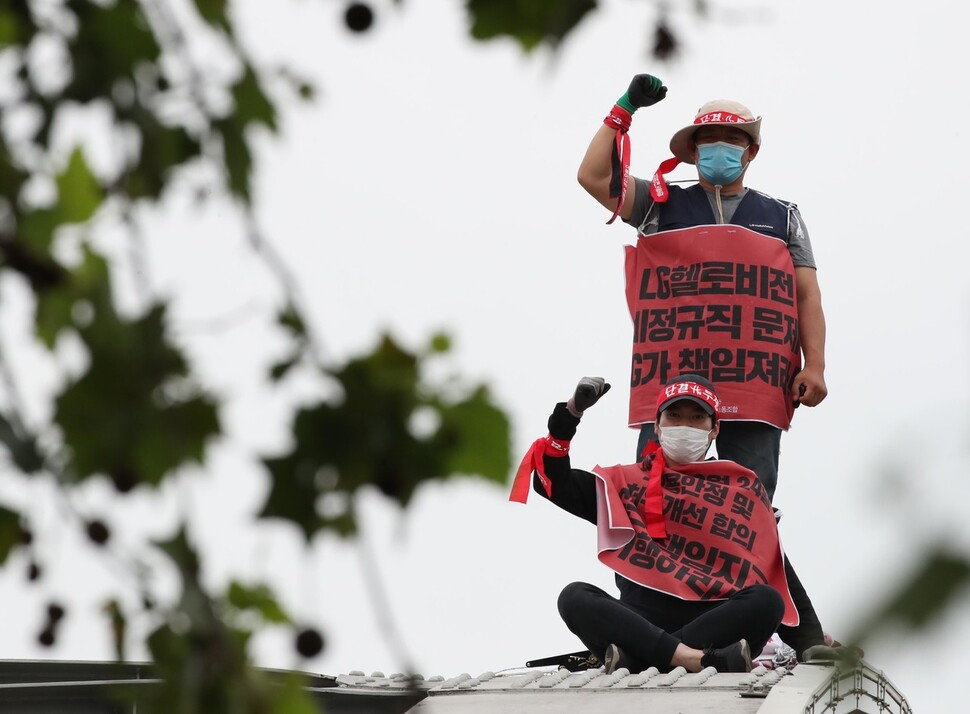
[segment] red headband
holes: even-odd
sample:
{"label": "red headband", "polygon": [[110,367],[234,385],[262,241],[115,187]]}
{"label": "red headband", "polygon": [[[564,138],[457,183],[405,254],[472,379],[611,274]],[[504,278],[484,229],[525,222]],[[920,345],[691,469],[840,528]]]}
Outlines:
{"label": "red headband", "polygon": [[721,123],[738,123],[743,124],[755,121],[746,119],[738,115],[724,111],[719,111],[709,113],[698,117],[694,120],[694,124]]}
{"label": "red headband", "polygon": [[693,397],[709,405],[713,410],[714,417],[719,414],[719,400],[716,394],[710,389],[698,383],[684,381],[670,384],[661,388],[658,394],[657,405],[658,416],[666,402],[686,397]]}

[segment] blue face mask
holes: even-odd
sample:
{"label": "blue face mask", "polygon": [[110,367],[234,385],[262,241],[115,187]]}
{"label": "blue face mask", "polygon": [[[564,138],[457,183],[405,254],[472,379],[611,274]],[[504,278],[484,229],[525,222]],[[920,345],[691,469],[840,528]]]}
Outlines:
{"label": "blue face mask", "polygon": [[723,142],[715,142],[698,145],[698,157],[697,164],[700,175],[707,181],[715,185],[724,186],[731,184],[739,178],[743,170],[741,158],[746,148]]}

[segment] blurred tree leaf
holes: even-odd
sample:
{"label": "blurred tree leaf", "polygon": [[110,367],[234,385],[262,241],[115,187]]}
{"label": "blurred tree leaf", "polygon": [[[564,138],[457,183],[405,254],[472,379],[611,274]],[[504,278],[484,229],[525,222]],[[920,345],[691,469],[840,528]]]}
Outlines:
{"label": "blurred tree leaf", "polygon": [[278,324],[288,329],[296,336],[304,339],[307,335],[307,329],[302,317],[299,312],[292,303],[288,303],[284,309],[280,311],[277,317]]}
{"label": "blurred tree leaf", "polygon": [[109,625],[111,632],[116,658],[119,662],[125,661],[125,645],[127,629],[127,619],[117,599],[111,598],[103,605],[102,610],[109,620]]}
{"label": "blurred tree leaf", "polygon": [[62,94],[62,98],[87,102],[111,96],[111,90],[120,79],[134,79],[135,70],[144,63],[153,64],[160,58],[160,47],[139,4],[134,2],[94,3],[89,0],[74,0],[68,4],[77,16],[77,33],[69,43],[73,70],[71,81]]}
{"label": "blurred tree leaf", "polygon": [[194,0],[195,4],[200,16],[209,24],[231,32],[231,26],[227,12],[229,5],[228,0]]}
{"label": "blurred tree leaf", "polygon": [[254,70],[250,65],[246,65],[244,74],[240,80],[233,88],[233,95],[235,102],[235,115],[241,124],[248,126],[252,124],[260,124],[275,132],[277,128],[275,108],[264,92]]}
{"label": "blurred tree leaf", "polygon": [[120,117],[136,126],[141,137],[140,152],[133,166],[129,167],[117,184],[130,199],[159,198],[173,175],[173,170],[187,165],[202,154],[201,143],[183,127],[165,125],[154,115],[137,104],[120,113]]}
{"label": "blurred tree leaf", "polygon": [[235,115],[213,122],[213,127],[221,135],[228,188],[233,195],[248,204],[251,196],[250,177],[252,166],[252,157],[250,148],[245,135],[245,125]]}
{"label": "blurred tree leaf", "polygon": [[302,464],[297,457],[291,455],[278,458],[264,458],[264,464],[269,473],[271,481],[271,489],[259,517],[284,519],[294,523],[302,530],[307,541],[313,536],[319,526],[319,518],[316,511],[317,489],[315,482],[316,473],[311,463]]}
{"label": "blurred tree leaf", "polygon": [[[453,473],[476,475],[504,483],[510,467],[509,428],[506,416],[489,401],[486,389],[479,387],[469,398],[457,401],[421,381],[424,357],[405,351],[386,335],[372,353],[352,360],[329,374],[341,387],[341,398],[302,408],[297,414],[293,429],[295,444],[289,454],[264,460],[273,484],[261,517],[285,518],[297,524],[309,540],[318,529],[327,528],[344,534],[356,530],[352,511],[348,506],[334,514],[318,515],[316,504],[320,496],[342,493],[350,498],[362,486],[373,485],[405,507],[417,486],[428,480],[444,478]],[[438,336],[428,354],[436,354],[447,346]],[[413,419],[423,414],[427,423],[424,428],[414,428]]]}
{"label": "blurred tree leaf", "polygon": [[6,202],[12,204],[19,196],[23,185],[30,175],[15,163],[5,138],[0,134],[0,197],[5,198]]}
{"label": "blurred tree leaf", "polygon": [[[261,714],[286,711],[284,705],[294,712],[315,712],[314,704],[308,693],[291,680],[280,685],[252,665],[247,652],[251,632],[227,625],[219,613],[215,601],[207,595],[200,581],[201,562],[183,527],[172,539],[155,544],[175,562],[182,579],[182,598],[166,621],[149,635],[147,642],[163,686],[151,697],[139,702],[139,709],[160,714],[210,714],[214,712],[231,712],[241,714]],[[266,596],[257,589],[231,588],[225,601],[237,600],[248,607],[261,606],[270,614]]]}
{"label": "blurred tree leaf", "polygon": [[268,587],[264,585],[246,586],[233,580],[229,587],[227,598],[230,605],[237,610],[253,610],[259,613],[264,621],[276,624],[291,624],[291,618],[285,613]]}
{"label": "blurred tree leaf", "polygon": [[569,33],[574,30],[587,14],[597,7],[597,0],[560,0],[556,3],[545,0],[465,0],[471,23],[470,32],[473,38],[480,40],[489,40],[504,36],[514,39],[525,51],[531,51],[542,43],[547,43],[553,47],[558,46]]}
{"label": "blurred tree leaf", "polygon": [[269,714],[320,714],[321,710],[314,702],[303,687],[303,681],[301,677],[295,674],[288,674],[283,680],[280,688],[274,694]]}
{"label": "blurred tree leaf", "polygon": [[5,563],[7,558],[12,550],[22,542],[23,530],[20,524],[20,514],[0,506],[0,564]]}
{"label": "blurred tree leaf", "polygon": [[144,317],[128,320],[117,315],[110,301],[103,297],[93,305],[94,314],[90,324],[77,330],[89,351],[90,364],[85,374],[64,389],[56,401],[55,421],[60,427],[72,456],[76,479],[98,474],[128,473],[138,483],[158,485],[165,475],[187,461],[202,462],[206,441],[220,433],[215,400],[203,395],[183,380],[188,374],[187,364],[180,351],[165,339],[165,306],[156,304]]}
{"label": "blurred tree leaf", "polygon": [[297,355],[280,360],[271,365],[269,372],[270,379],[275,382],[284,378],[299,361],[299,353]]}
{"label": "blurred tree leaf", "polygon": [[107,262],[93,250],[84,248],[81,262],[70,272],[65,271],[65,278],[61,283],[38,294],[34,321],[37,336],[48,349],[53,349],[57,338],[62,330],[75,327],[76,320],[84,320],[84,312],[93,311],[95,304],[108,302],[111,298],[109,268]]}
{"label": "blurred tree leaf", "polygon": [[17,468],[26,474],[30,474],[40,471],[43,467],[43,459],[35,438],[18,434],[6,417],[0,414],[0,443],[5,445],[10,456]]}
{"label": "blurred tree leaf", "polygon": [[923,628],[942,615],[961,592],[965,591],[970,583],[970,563],[966,556],[954,554],[944,543],[927,550],[923,558],[914,568],[902,587],[894,593],[859,626],[849,642],[853,644],[862,643],[876,632],[896,624],[915,630]]}
{"label": "blurred tree leaf", "polygon": [[18,238],[21,243],[21,252],[25,247],[28,251],[32,251],[39,257],[35,258],[41,260],[40,256],[46,256],[52,242],[55,231],[60,223],[61,214],[57,207],[52,208],[40,208],[25,212],[20,215],[19,232]]}
{"label": "blurred tree leaf", "polygon": [[0,6],[0,48],[6,47],[17,44],[27,44],[36,30],[29,13],[25,12],[27,4],[26,0],[10,0],[9,5]]}
{"label": "blurred tree leaf", "polygon": [[506,416],[491,402],[486,388],[480,387],[471,397],[464,401],[451,405],[441,405],[442,424],[440,433],[450,433],[449,441],[453,444],[442,475],[455,474],[479,475],[500,484],[504,484],[510,472],[511,464],[508,447],[511,437],[509,424]]}
{"label": "blurred tree leaf", "polygon": [[56,179],[58,191],[57,216],[57,223],[82,223],[92,217],[99,207],[103,198],[103,192],[97,180],[89,169],[81,149],[77,147],[72,153],[67,167]]}

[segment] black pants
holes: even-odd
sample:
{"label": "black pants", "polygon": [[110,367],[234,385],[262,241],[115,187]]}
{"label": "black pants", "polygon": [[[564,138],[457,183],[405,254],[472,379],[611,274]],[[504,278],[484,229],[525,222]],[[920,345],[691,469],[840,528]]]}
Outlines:
{"label": "black pants", "polygon": [[745,588],[726,600],[712,601],[688,601],[644,589],[642,604],[635,605],[616,599],[598,587],[583,582],[575,582],[565,587],[557,600],[560,614],[569,629],[602,661],[607,646],[612,643],[621,647],[631,665],[631,673],[653,666],[663,671],[669,671],[676,646],[681,643],[697,649],[725,647],[743,638],[748,641],[752,653],[759,653],[776,630],[784,613],[784,603],[778,592],[768,585],[756,585]]}

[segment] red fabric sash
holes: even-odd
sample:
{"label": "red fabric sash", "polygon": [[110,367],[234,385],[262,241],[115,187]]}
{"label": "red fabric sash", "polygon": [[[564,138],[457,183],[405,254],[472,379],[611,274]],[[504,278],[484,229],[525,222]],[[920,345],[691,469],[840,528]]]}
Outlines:
{"label": "red fabric sash", "polygon": [[513,502],[526,503],[530,491],[532,471],[536,472],[547,495],[551,498],[552,490],[552,484],[544,470],[543,455],[558,457],[568,456],[570,441],[558,440],[549,435],[535,441],[526,453],[521,461],[514,478],[509,500]]}
{"label": "red fabric sash", "polygon": [[665,457],[659,444],[655,441],[649,441],[643,452],[644,463],[648,465],[649,477],[644,502],[644,513],[647,533],[651,538],[662,539],[668,537],[663,517],[662,475],[666,467]]}
{"label": "red fabric sash", "polygon": [[664,175],[670,172],[681,163],[680,159],[675,158],[671,158],[664,161],[660,164],[651,181],[650,188],[650,193],[654,201],[658,203],[666,203],[669,197],[669,193]]}
{"label": "red fabric sash", "polygon": [[707,225],[640,236],[636,246],[626,247],[626,296],[634,327],[629,422],[631,427],[656,420],[656,397],[661,386],[679,373],[690,372],[704,375],[716,386],[721,402],[720,419],[759,420],[788,430],[794,408],[788,391],[801,364],[794,268],[785,242],[735,225]]}
{"label": "red fabric sash", "polygon": [[646,509],[651,481],[657,481],[637,464],[593,468],[597,481],[598,560],[632,582],[687,600],[723,600],[745,587],[757,584],[769,584],[781,594],[785,604],[784,625],[798,625],[798,614],[789,591],[775,518],[767,495],[755,473],[731,461],[714,460],[681,466],[682,472],[665,469],[662,476],[663,518],[667,535],[661,539],[650,536]]}
{"label": "red fabric sash", "polygon": [[610,188],[610,196],[617,198],[617,205],[607,224],[611,224],[618,215],[625,201],[629,182],[629,169],[631,153],[631,141],[628,133],[632,120],[632,115],[622,107],[616,104],[604,120],[605,125],[616,130],[611,158],[612,168]]}

